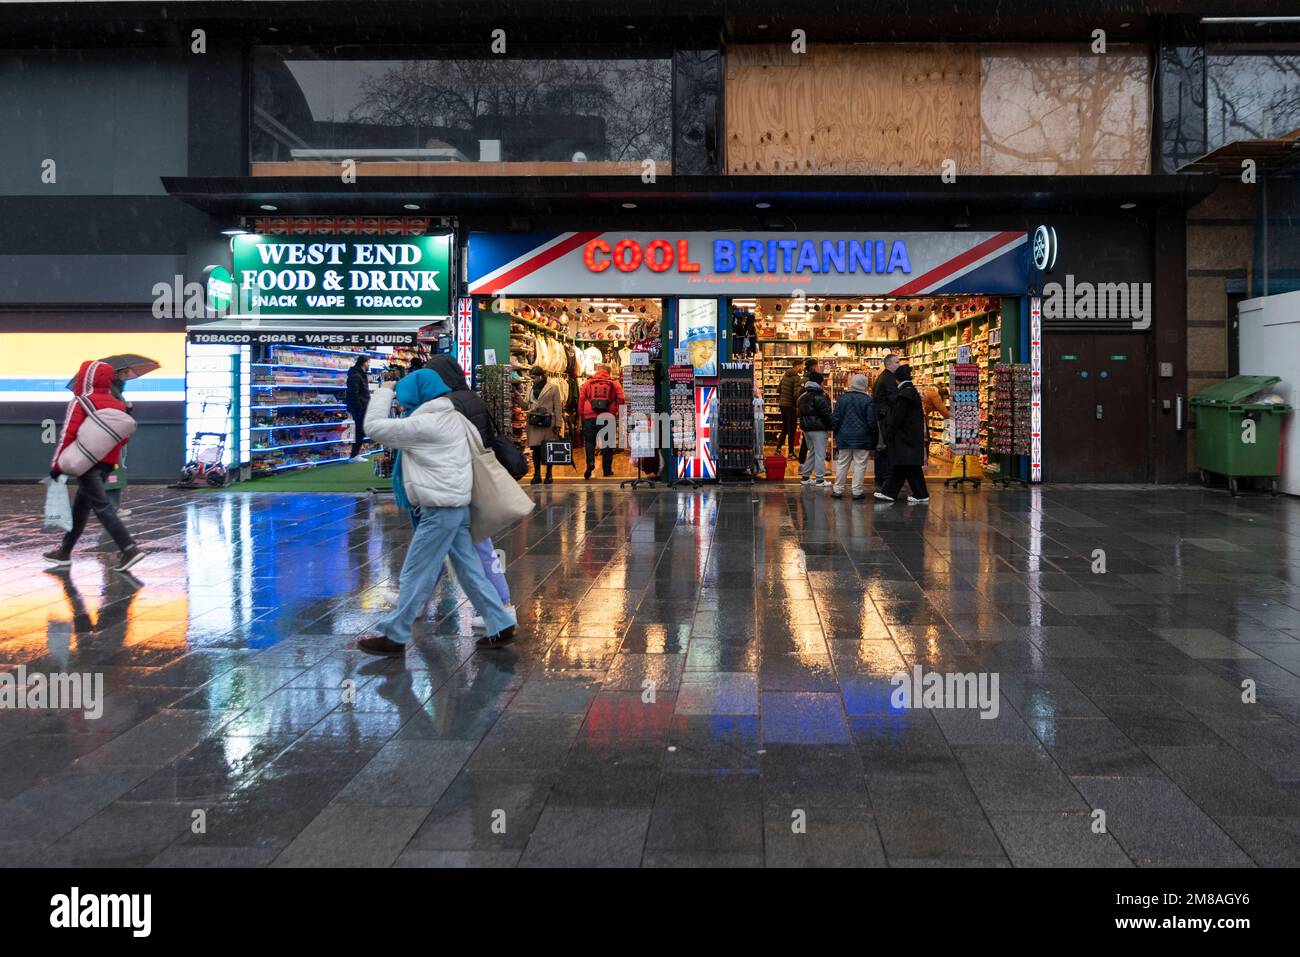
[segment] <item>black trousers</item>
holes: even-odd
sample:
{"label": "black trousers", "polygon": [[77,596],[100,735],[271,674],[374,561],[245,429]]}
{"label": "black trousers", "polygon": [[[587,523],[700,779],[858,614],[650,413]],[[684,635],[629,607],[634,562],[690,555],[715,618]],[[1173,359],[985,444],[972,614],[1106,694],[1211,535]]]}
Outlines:
{"label": "black trousers", "polygon": [[[591,473],[595,467],[596,443],[602,424],[600,419],[583,419],[583,434],[586,459],[586,472]],[[612,464],[614,449],[608,447],[600,450],[603,476],[609,476],[613,475]]]}
{"label": "black trousers", "polygon": [[875,483],[877,487],[883,489],[890,479],[892,471],[889,460],[888,449],[880,450],[875,453]]}
{"label": "black trousers", "polygon": [[541,444],[531,447],[535,478],[541,478],[541,468],[545,464],[546,470],[546,479],[552,479],[552,465],[545,463],[545,445]]}
{"label": "black trousers", "polygon": [[364,421],[367,409],[363,407],[359,408],[349,407],[348,411],[355,424],[354,433],[354,441],[350,453],[350,457],[356,457],[359,453],[363,444],[367,440],[364,431]]}
{"label": "black trousers", "polygon": [[775,445],[778,452],[784,440],[787,444],[788,453],[791,458],[794,454],[794,442],[797,429],[797,408],[781,406],[779,410],[781,421],[780,429]]}
{"label": "black trousers", "polygon": [[928,497],[928,490],[924,475],[923,466],[917,465],[897,465],[892,467],[890,476],[883,489],[883,494],[891,498],[896,498],[905,480],[908,482],[912,496],[919,499]]}
{"label": "black trousers", "polygon": [[133,544],[133,540],[109,500],[104,487],[104,479],[112,470],[112,466],[99,463],[77,479],[78,484],[72,507],[72,527],[63,538],[61,548],[64,552],[70,552],[84,531],[92,511],[120,549],[125,550]]}

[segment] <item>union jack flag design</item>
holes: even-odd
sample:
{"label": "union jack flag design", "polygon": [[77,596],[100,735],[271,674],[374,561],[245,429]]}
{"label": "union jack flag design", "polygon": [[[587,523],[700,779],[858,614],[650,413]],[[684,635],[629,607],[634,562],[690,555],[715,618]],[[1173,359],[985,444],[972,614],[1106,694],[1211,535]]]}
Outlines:
{"label": "union jack flag design", "polygon": [[695,391],[696,439],[696,456],[683,458],[683,476],[696,479],[712,479],[716,477],[716,467],[713,448],[713,414],[718,386],[697,386]]}
{"label": "union jack flag design", "polygon": [[457,303],[456,343],[457,361],[467,377],[471,377],[473,373],[473,305],[471,297],[459,297]]}

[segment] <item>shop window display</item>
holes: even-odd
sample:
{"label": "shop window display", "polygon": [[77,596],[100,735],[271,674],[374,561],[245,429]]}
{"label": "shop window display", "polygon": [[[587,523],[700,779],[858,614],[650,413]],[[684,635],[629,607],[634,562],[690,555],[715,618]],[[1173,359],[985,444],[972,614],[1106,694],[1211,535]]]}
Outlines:
{"label": "shop window display", "polygon": [[[778,391],[781,378],[795,362],[815,358],[825,378],[823,385],[833,402],[847,388],[850,377],[861,372],[873,383],[886,355],[893,353],[911,365],[914,380],[925,398],[933,470],[946,472],[951,464],[949,444],[954,440],[946,401],[950,398],[958,345],[969,347],[977,409],[964,412],[966,427],[978,433],[968,439],[968,446],[977,446],[986,463],[989,449],[988,416],[991,400],[990,369],[1000,360],[1000,299],[968,296],[930,296],[902,298],[764,298],[731,300],[732,356],[754,358],[756,384],[763,406],[764,449],[776,453],[781,427]],[[828,444],[828,456],[834,456],[833,442]],[[788,462],[789,475],[798,466]]]}
{"label": "shop window display", "polygon": [[[663,305],[659,299],[567,298],[520,298],[501,300],[492,304],[497,315],[509,318],[508,364],[498,355],[496,365],[484,366],[478,382],[499,423],[521,449],[529,449],[527,412],[531,387],[530,370],[538,366],[559,392],[561,413],[559,438],[573,443],[573,464],[555,467],[555,479],[580,478],[588,468],[601,464],[588,462],[584,447],[580,395],[585,384],[604,366],[613,381],[622,383],[634,352],[651,352],[659,358]],[[637,474],[625,442],[620,439],[613,452],[613,477],[626,478]]]}

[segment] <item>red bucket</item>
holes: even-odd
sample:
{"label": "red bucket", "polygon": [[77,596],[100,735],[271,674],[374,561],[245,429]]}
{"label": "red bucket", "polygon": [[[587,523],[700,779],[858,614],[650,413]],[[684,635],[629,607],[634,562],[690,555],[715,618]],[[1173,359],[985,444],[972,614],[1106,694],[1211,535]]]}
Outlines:
{"label": "red bucket", "polygon": [[765,479],[770,482],[783,481],[786,476],[786,466],[787,460],[785,456],[777,455],[765,457]]}

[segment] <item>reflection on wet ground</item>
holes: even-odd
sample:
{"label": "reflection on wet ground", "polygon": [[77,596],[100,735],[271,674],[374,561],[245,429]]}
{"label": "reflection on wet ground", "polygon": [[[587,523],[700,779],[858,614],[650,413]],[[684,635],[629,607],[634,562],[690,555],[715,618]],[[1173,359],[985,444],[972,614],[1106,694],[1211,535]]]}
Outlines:
{"label": "reflection on wet ground", "polygon": [[[872,507],[789,486],[687,492],[547,487],[536,515],[499,539],[526,639],[508,649],[476,653],[469,609],[452,581],[440,587],[404,661],[365,658],[350,643],[390,607],[411,526],[388,499],[334,495],[199,495],[132,487],[130,525],[151,553],[129,579],[106,569],[112,546],[89,532],[70,572],[45,571],[37,494],[7,488],[0,514],[0,693],[35,674],[102,673],[104,711],[0,709],[0,855],[8,865],[1155,865],[1300,864],[1300,502],[1181,489],[1061,489],[936,495],[930,507]],[[977,709],[906,709],[891,700],[891,675],[913,670],[997,674],[996,718]]]}

